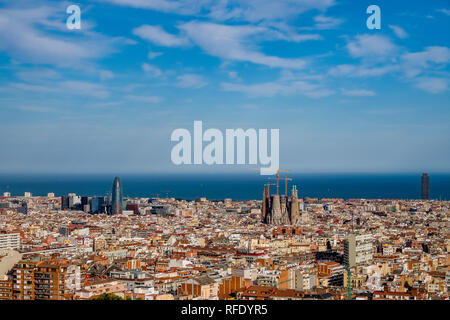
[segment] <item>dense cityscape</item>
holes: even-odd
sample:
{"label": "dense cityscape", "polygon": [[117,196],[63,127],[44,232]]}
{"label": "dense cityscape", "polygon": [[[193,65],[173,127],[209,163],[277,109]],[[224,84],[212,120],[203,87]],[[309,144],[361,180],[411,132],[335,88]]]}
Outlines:
{"label": "dense cityscape", "polygon": [[19,196],[5,192],[0,199],[0,300],[84,300],[110,298],[129,300],[375,300],[448,300],[450,296],[450,265],[449,201],[429,200],[429,179],[427,174],[422,175],[422,200],[312,198],[302,197],[294,181],[281,177],[278,172],[275,180],[261,187],[261,199],[248,201],[196,199],[192,200],[169,198],[124,198],[120,177],[114,179],[110,195],[105,197],[81,196],[75,194],[35,196],[28,192]]}

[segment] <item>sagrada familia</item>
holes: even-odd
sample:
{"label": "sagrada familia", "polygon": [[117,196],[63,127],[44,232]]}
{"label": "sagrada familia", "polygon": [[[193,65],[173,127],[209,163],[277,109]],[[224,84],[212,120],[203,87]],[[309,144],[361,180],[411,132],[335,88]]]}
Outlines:
{"label": "sagrada familia", "polygon": [[289,199],[286,195],[273,194],[275,195],[270,196],[269,191],[269,187],[265,188],[263,193],[262,210],[262,221],[267,224],[276,225],[296,225],[296,224],[300,217],[298,195],[296,186],[293,186]]}

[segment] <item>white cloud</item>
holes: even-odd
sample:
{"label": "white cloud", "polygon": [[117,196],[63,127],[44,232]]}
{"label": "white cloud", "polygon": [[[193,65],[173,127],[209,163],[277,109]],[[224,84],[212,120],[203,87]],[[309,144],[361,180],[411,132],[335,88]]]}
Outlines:
{"label": "white cloud", "polygon": [[356,36],[355,39],[347,44],[347,48],[351,56],[357,58],[379,59],[383,59],[391,57],[397,51],[397,47],[392,43],[390,39],[384,36],[378,35],[371,35],[365,34]]}
{"label": "white cloud", "polygon": [[30,105],[21,105],[14,108],[15,109],[16,109],[29,112],[45,113],[50,112],[54,112],[58,110],[47,107]]}
{"label": "white cloud", "polygon": [[319,34],[305,34],[307,33],[301,34],[297,33],[288,27],[283,27],[282,29],[278,29],[279,25],[267,27],[260,25],[258,26],[261,27],[259,34],[263,36],[261,40],[268,40],[266,41],[275,40],[280,40],[292,42],[302,42],[314,40],[323,40],[323,37]]}
{"label": "white cloud", "polygon": [[[426,47],[425,50],[418,52],[408,52],[401,54],[392,54],[391,59],[393,61],[386,64],[380,63],[373,63],[369,60],[365,60],[360,64],[353,65],[349,64],[338,65],[331,68],[328,72],[329,75],[337,77],[369,77],[382,76],[391,73],[400,76],[400,79],[414,85],[414,86],[430,93],[439,93],[447,90],[448,86],[448,79],[434,76],[437,74],[442,74],[442,70],[450,61],[450,48],[437,46]],[[369,56],[362,51],[359,56]]]}
{"label": "white cloud", "polygon": [[233,80],[239,81],[242,79],[239,76],[238,72],[234,71],[229,71],[228,74],[229,78]]}
{"label": "white cloud", "polygon": [[295,81],[290,83],[268,82],[248,85],[244,84],[228,83],[222,83],[221,86],[224,91],[244,93],[252,97],[272,97],[280,94],[285,95],[298,94],[307,96],[311,98],[316,98],[325,97],[333,94],[334,91],[320,87],[319,85],[313,84],[303,81]]}
{"label": "white cloud", "polygon": [[341,77],[339,76],[350,77],[373,77],[382,76],[386,74],[400,70],[400,67],[395,65],[376,66],[356,65],[342,64],[344,65],[338,65],[330,69],[328,73],[332,76]]}
{"label": "white cloud", "polygon": [[401,60],[404,73],[408,77],[414,77],[429,69],[431,64],[445,64],[450,62],[450,49],[446,47],[433,46],[431,47],[426,47],[424,51],[404,54],[401,56]]}
{"label": "white cloud", "polygon": [[[12,58],[23,63],[48,64],[65,67],[72,67],[83,68],[93,59],[100,58],[114,51],[113,47],[117,39],[113,39],[90,31],[84,31],[77,34],[68,34],[67,29],[63,28],[64,22],[59,19],[61,6],[54,7],[43,7],[23,8],[19,9],[9,8],[0,10],[0,29],[4,31],[0,33],[0,51],[4,51]],[[66,34],[49,34],[48,28],[55,30],[63,29]],[[37,26],[43,26],[46,31],[37,29]]]}
{"label": "white cloud", "polygon": [[435,94],[443,92],[448,90],[448,84],[447,79],[439,78],[425,77],[421,77],[416,80],[416,82],[415,86],[418,88],[430,93]]}
{"label": "white cloud", "polygon": [[180,47],[185,46],[189,44],[189,40],[181,36],[174,35],[167,32],[159,26],[143,25],[139,27],[134,29],[133,28],[133,33],[143,39],[151,42],[158,45],[168,47]]}
{"label": "white cloud", "polygon": [[104,2],[108,2],[113,4],[137,8],[153,10],[181,14],[195,14],[199,12],[204,6],[210,2],[209,0],[205,1],[191,0],[103,0]]}
{"label": "white cloud", "polygon": [[271,0],[243,0],[239,1],[216,1],[215,6],[211,8],[210,17],[219,20],[227,20],[231,19],[251,22],[285,20],[291,19],[307,11],[317,9],[321,11],[324,11],[335,4],[335,0],[279,0],[275,1]]}
{"label": "white cloud", "polygon": [[323,30],[324,29],[333,29],[340,25],[343,21],[342,19],[332,17],[328,17],[323,15],[319,15],[314,17],[315,24],[315,28]]}
{"label": "white cloud", "polygon": [[390,27],[394,32],[397,37],[401,39],[404,39],[409,37],[408,33],[402,28],[398,26],[393,25],[389,25],[389,29]]}
{"label": "white cloud", "polygon": [[[56,92],[57,88],[50,86],[38,85],[34,84],[22,83],[10,83],[9,86],[10,88],[15,89],[19,89],[25,91],[35,92],[42,93]],[[8,87],[4,87],[0,89],[2,89],[5,91],[9,91]]]}
{"label": "white cloud", "polygon": [[445,14],[445,15],[450,16],[450,10],[448,9],[442,8],[444,9],[440,9],[436,10],[438,11]]}
{"label": "white cloud", "polygon": [[185,74],[177,77],[178,82],[177,82],[176,86],[182,88],[201,88],[207,85],[207,83],[203,78],[202,76],[195,74]]}
{"label": "white cloud", "polygon": [[17,77],[25,81],[34,81],[46,79],[53,79],[58,78],[62,75],[56,71],[51,69],[45,68],[38,68],[34,69],[29,69],[20,71],[15,74]]}
{"label": "white cloud", "polygon": [[135,101],[139,102],[150,103],[158,103],[162,101],[163,100],[161,97],[157,96],[144,96],[130,95],[126,95],[125,98]]}
{"label": "white cloud", "polygon": [[163,54],[162,52],[149,52],[148,54],[148,58],[151,60]]}
{"label": "white cloud", "polygon": [[102,81],[105,80],[109,80],[114,78],[114,73],[108,70],[100,70],[99,72],[100,78]]}
{"label": "white cloud", "polygon": [[374,91],[362,89],[352,90],[348,90],[344,89],[343,88],[342,93],[347,96],[353,96],[360,97],[369,96],[367,97],[375,96],[376,94]]}
{"label": "white cloud", "polygon": [[60,84],[60,88],[67,94],[86,95],[91,96],[97,98],[105,98],[109,96],[108,90],[103,86],[96,83],[81,81],[65,81]]}
{"label": "white cloud", "polygon": [[143,63],[142,65],[142,69],[149,75],[153,77],[159,77],[162,75],[162,71],[157,67],[149,64],[147,63]]}
{"label": "white cloud", "polygon": [[299,59],[283,58],[266,55],[260,52],[253,46],[249,44],[249,37],[265,32],[267,28],[251,26],[235,26],[223,25],[212,23],[190,22],[180,26],[180,29],[186,32],[190,39],[207,53],[220,58],[238,61],[245,61],[268,66],[273,67],[300,69],[306,67],[306,61]]}
{"label": "white cloud", "polygon": [[44,84],[39,84],[39,85],[27,83],[10,83],[7,87],[1,88],[8,92],[12,90],[28,91],[29,92],[52,94],[63,94],[64,96],[71,95],[77,95],[88,96],[102,99],[108,97],[110,94],[106,87],[100,84],[86,81],[67,80],[60,82],[47,82]]}
{"label": "white cloud", "polygon": [[335,0],[279,0],[275,1],[271,0],[223,0],[219,1],[215,0],[103,0],[103,1],[119,5],[165,12],[169,12],[173,14],[190,15],[201,15],[205,14],[212,19],[222,21],[229,20],[253,22],[286,20],[291,19],[309,10],[317,10],[324,11],[335,4]]}

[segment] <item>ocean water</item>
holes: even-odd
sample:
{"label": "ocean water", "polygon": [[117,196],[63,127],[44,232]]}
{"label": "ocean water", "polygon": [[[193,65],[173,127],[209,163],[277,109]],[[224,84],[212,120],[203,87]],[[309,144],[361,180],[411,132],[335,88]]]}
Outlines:
{"label": "ocean water", "polygon": [[[195,175],[191,174],[179,175],[164,174],[152,175],[124,175],[120,175],[122,183],[124,196],[135,197],[172,197],[186,199],[194,199],[200,197],[215,200],[227,198],[242,200],[261,199],[264,183],[275,183],[267,177],[256,174],[210,175]],[[351,198],[384,199],[420,199],[421,187],[421,174],[288,174],[293,180],[288,183],[288,191],[294,183],[298,187],[300,197],[314,197],[319,198],[330,197],[347,199]],[[37,196],[44,196],[51,191],[57,196],[73,193],[86,196],[100,196],[110,194],[114,175],[12,175],[2,174],[0,178],[0,196],[5,192],[9,192],[13,195],[23,195],[25,191]],[[450,200],[450,174],[430,174],[430,199]],[[280,193],[284,194],[285,185],[284,181],[280,181]],[[271,185],[271,193],[275,193],[276,187]]]}

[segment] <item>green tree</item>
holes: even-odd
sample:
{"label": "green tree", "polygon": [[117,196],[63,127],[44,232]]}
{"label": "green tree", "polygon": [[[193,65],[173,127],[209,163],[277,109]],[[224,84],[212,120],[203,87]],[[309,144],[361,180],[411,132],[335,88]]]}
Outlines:
{"label": "green tree", "polygon": [[93,300],[125,300],[119,296],[116,295],[111,293],[105,293],[100,295],[97,297],[91,299]]}

